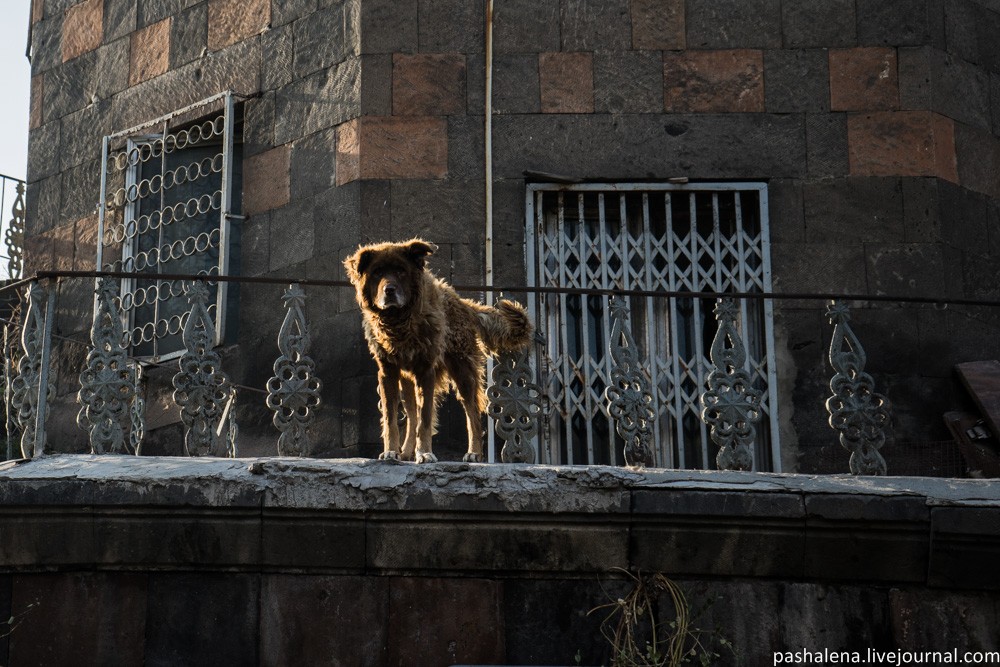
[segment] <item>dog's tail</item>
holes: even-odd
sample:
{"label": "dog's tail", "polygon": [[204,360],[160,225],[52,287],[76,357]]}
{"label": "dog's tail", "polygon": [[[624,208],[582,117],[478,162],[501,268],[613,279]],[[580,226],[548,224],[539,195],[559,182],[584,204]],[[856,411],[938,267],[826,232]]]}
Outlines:
{"label": "dog's tail", "polygon": [[521,304],[501,298],[494,307],[483,307],[478,314],[480,325],[480,331],[483,342],[488,351],[494,354],[522,349],[531,342],[534,330],[526,310]]}

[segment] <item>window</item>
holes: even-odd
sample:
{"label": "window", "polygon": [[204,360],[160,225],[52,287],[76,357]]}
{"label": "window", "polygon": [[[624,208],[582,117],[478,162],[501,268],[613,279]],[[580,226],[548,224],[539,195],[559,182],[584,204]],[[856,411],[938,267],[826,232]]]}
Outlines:
{"label": "window", "polygon": [[[675,184],[528,185],[527,202],[529,282],[536,286],[682,292],[749,292],[770,290],[766,186],[761,184]],[[574,293],[541,295],[532,299],[536,319],[548,342],[537,360],[546,401],[539,452],[544,462],[622,464],[622,443],[604,407],[603,392],[610,378],[611,361],[607,352],[611,321],[607,297]],[[711,298],[629,297],[632,332],[649,370],[657,419],[654,425],[656,465],[679,468],[713,468],[716,448],[700,418],[700,396],[711,368],[708,356],[717,327]],[[759,470],[779,469],[771,301],[741,300],[740,324],[749,359],[747,369],[763,392],[764,417],[759,426],[754,463]]]}
{"label": "window", "polygon": [[[98,261],[103,270],[143,274],[121,279],[120,304],[126,318],[126,341],[133,355],[154,359],[170,358],[183,352],[182,333],[189,307],[184,294],[185,281],[169,277],[173,275],[235,275],[239,273],[241,176],[242,148],[232,94],[224,94],[134,129],[106,138],[103,156],[101,227]],[[216,325],[216,344],[222,344],[234,329],[238,285],[212,281],[209,311]]]}

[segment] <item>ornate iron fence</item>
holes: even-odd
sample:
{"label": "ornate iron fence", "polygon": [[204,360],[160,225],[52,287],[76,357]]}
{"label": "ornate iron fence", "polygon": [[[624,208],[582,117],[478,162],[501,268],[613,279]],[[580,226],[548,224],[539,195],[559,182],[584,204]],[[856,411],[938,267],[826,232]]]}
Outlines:
{"label": "ornate iron fence", "polygon": [[[129,356],[121,298],[116,294],[121,273],[50,272],[5,287],[18,293],[21,303],[15,314],[6,322],[4,344],[5,395],[8,407],[8,458],[44,456],[55,385],[50,376],[58,362],[64,387],[66,361],[81,355],[53,354],[59,280],[96,279],[94,318],[87,353],[79,371],[77,423],[87,434],[93,454],[142,453],[147,430],[140,380],[149,361]],[[164,279],[183,282],[190,307],[185,319],[183,356],[167,363],[175,365],[171,397],[182,417],[186,455],[238,456],[239,444],[235,406],[237,393],[273,412],[275,455],[309,456],[323,386],[311,355],[306,291],[350,288],[340,281],[303,281],[289,285],[282,298],[287,313],[276,335],[274,374],[264,387],[238,387],[225,372],[214,342],[207,281],[277,283],[273,280],[167,274]],[[614,363],[600,409],[615,427],[620,459],[630,466],[655,465],[653,387],[646,360],[635,340],[630,301],[663,298],[715,299],[716,333],[709,346],[713,366],[699,392],[700,417],[712,439],[715,468],[751,471],[762,467],[753,454],[754,433],[762,415],[760,386],[752,371],[755,364],[741,335],[739,300],[774,300],[779,294],[746,294],[620,292],[595,290],[592,296],[608,299],[612,318],[604,355]],[[888,467],[880,450],[890,437],[891,407],[866,368],[866,354],[851,324],[846,300],[828,300],[830,392],[815,399],[829,413],[830,439],[845,448],[844,467],[854,474],[885,475]],[[488,415],[493,421],[499,461],[512,463],[547,462],[538,433],[553,405],[545,397],[534,354],[526,350],[496,359],[490,378]],[[508,288],[505,292],[555,293],[559,288]],[[543,348],[545,331],[539,331],[538,346]],[[779,295],[801,299],[809,295]]]}
{"label": "ornate iron fence", "polygon": [[3,217],[0,221],[0,233],[3,239],[4,249],[0,264],[0,279],[18,279],[22,277],[23,265],[23,245],[25,225],[25,200],[26,186],[23,180],[0,174],[0,211]]}

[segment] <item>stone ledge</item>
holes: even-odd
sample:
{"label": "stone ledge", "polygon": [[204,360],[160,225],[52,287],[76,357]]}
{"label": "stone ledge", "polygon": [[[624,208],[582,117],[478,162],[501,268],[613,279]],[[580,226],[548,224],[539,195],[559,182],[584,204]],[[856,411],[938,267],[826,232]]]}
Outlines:
{"label": "stone ledge", "polygon": [[25,571],[65,568],[144,570],[208,570],[325,572],[384,575],[403,574],[519,577],[540,575],[575,576],[635,568],[664,571],[676,576],[709,575],[1000,589],[1000,580],[988,567],[1000,554],[1000,490],[992,481],[919,478],[866,478],[599,467],[445,463],[427,465],[355,459],[204,459],[62,455],[0,464],[0,570]]}

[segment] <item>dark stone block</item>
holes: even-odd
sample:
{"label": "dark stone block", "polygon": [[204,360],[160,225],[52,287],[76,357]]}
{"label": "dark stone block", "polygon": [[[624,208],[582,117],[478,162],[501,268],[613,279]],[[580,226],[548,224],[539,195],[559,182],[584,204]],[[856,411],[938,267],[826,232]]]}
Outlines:
{"label": "dark stone block", "polygon": [[175,508],[134,512],[115,511],[96,515],[95,536],[98,546],[97,562],[111,566],[142,567],[185,566],[195,564],[205,567],[224,567],[256,565],[260,557],[261,531],[260,515],[258,509],[180,512]]}
{"label": "dark stone block", "polygon": [[984,241],[988,238],[987,211],[988,198],[947,182],[937,181],[937,215],[941,240],[951,247],[968,253],[981,253],[985,250]]}
{"label": "dark stone block", "polygon": [[261,85],[262,89],[270,91],[289,84],[294,80],[293,69],[293,59],[294,55],[293,42],[293,25],[286,25],[266,32],[261,38],[262,62]]}
{"label": "dark stone block", "polygon": [[995,74],[1000,73],[1000,55],[996,46],[996,37],[1000,32],[1000,7],[996,7],[990,10],[984,7],[979,10],[978,34],[980,43],[987,45],[981,51],[981,64],[991,73]]}
{"label": "dark stone block", "polygon": [[881,2],[877,0],[858,0],[857,5],[857,20],[858,44],[864,46],[916,46],[926,44],[940,44],[942,35],[941,5],[937,2],[925,0],[902,0],[890,3]]}
{"label": "dark stone block", "polygon": [[597,113],[663,113],[663,65],[661,52],[651,51],[603,52],[593,54],[594,108]]}
{"label": "dark stone block", "polygon": [[152,666],[232,664],[258,664],[258,643],[260,584],[259,576],[228,573],[212,574],[178,574],[157,573],[149,575],[148,602],[146,617],[146,652],[144,665]]}
{"label": "dark stone block", "polygon": [[[538,58],[533,54],[518,54],[514,55],[499,55],[494,58],[493,87],[492,103],[494,111],[498,114],[537,114],[541,112],[539,89]],[[494,118],[495,132],[499,118]],[[470,70],[477,69],[471,66]],[[474,89],[470,86],[470,91]]]}
{"label": "dark stone block", "polygon": [[[993,102],[991,115],[992,125],[993,134],[1000,134],[1000,104]],[[990,73],[990,88],[992,100],[1000,100],[1000,75]]]}
{"label": "dark stone block", "polygon": [[930,519],[930,510],[925,497],[913,496],[890,497],[856,494],[849,495],[839,494],[808,494],[805,498],[805,511],[808,517],[834,521],[878,521],[926,524]]}
{"label": "dark stone block", "polygon": [[962,123],[987,131],[991,128],[990,80],[988,74],[980,68],[952,56],[936,51],[929,51],[929,58],[933,105],[931,109]]}
{"label": "dark stone block", "polygon": [[904,215],[904,241],[909,242],[920,242],[933,243],[941,240],[940,214],[938,196],[938,179],[932,178],[902,178]]}
{"label": "dark stone block", "polygon": [[412,53],[418,51],[418,0],[361,0],[361,53],[368,54]]}
{"label": "dark stone block", "polygon": [[781,4],[778,0],[751,0],[747,1],[725,0],[720,2],[700,3],[689,3],[685,15],[688,48],[780,48],[782,44],[782,27]]}
{"label": "dark stone block", "polygon": [[63,196],[59,223],[74,222],[93,213],[100,192],[101,162],[98,158],[81,164],[62,172],[62,188]]}
{"label": "dark stone block", "polygon": [[[0,543],[0,563],[5,568],[39,568],[95,562],[96,549],[93,519],[89,510],[73,509],[54,511],[50,508],[38,509],[27,507],[18,507],[12,511],[8,509],[0,515],[0,533],[5,537]],[[33,495],[31,488],[8,486],[4,493],[6,505],[12,503],[23,504],[25,496],[37,498],[38,502],[55,504],[60,501],[69,504],[85,492],[79,489],[57,488],[53,485],[39,493]],[[66,498],[54,497],[61,492]],[[73,545],[73,550],[67,550],[67,545]]]}
{"label": "dark stone block", "polygon": [[466,181],[484,178],[485,168],[484,127],[484,119],[481,114],[471,116],[453,116],[448,118],[448,174],[450,179]]}
{"label": "dark stone block", "polygon": [[103,17],[103,35],[105,43],[127,36],[137,29],[137,0],[104,0]]}
{"label": "dark stone block", "polygon": [[208,41],[208,20],[207,11],[208,3],[203,3],[174,16],[170,26],[170,69],[175,69],[199,58],[207,47]]}
{"label": "dark stone block", "polygon": [[[27,197],[31,198],[35,182],[51,177],[60,171],[60,161],[62,150],[62,145],[60,138],[62,122],[55,120],[30,131],[28,135],[28,148],[27,177],[32,186],[27,189]],[[32,231],[44,231],[41,229],[33,226]]]}
{"label": "dark stone block", "polygon": [[560,6],[561,51],[594,51],[598,50],[621,51],[632,49],[631,31],[631,19],[628,0],[612,0],[601,2],[591,2],[587,0],[565,0]]}
{"label": "dark stone block", "polygon": [[[618,578],[603,577],[599,578],[547,580],[543,579],[510,579],[503,582],[503,611],[506,633],[506,663],[511,664],[536,665],[574,665],[578,651],[582,665],[610,664],[610,645],[600,633],[601,620],[607,615],[606,611],[590,612],[623,596],[631,589],[628,582]],[[551,637],[559,637],[559,642],[552,642]]]}
{"label": "dark stone block", "polygon": [[[100,164],[103,137],[111,133],[111,100],[103,100],[64,117],[61,122],[59,169],[64,172],[85,163]],[[93,211],[94,201],[99,199],[100,191],[99,187],[89,195],[90,212]]]}
{"label": "dark stone block", "polygon": [[[628,562],[628,527],[605,517],[590,516],[587,521],[579,522],[567,518],[556,523],[489,520],[483,511],[477,511],[476,519],[462,520],[459,515],[444,521],[410,515],[403,517],[377,516],[368,521],[368,567],[377,570],[401,571],[445,571],[486,569],[495,571],[532,572],[574,571],[579,572],[604,572],[616,567],[626,567]],[[412,503],[433,506],[433,498],[418,495],[412,499]],[[480,501],[475,506],[483,509],[486,501]],[[496,499],[496,507],[502,506],[504,500]]]}
{"label": "dark stone block", "polygon": [[335,175],[335,151],[336,132],[333,127],[315,133],[295,142],[292,147],[290,167],[291,197],[292,201],[304,199],[334,187]]}
{"label": "dark stone block", "polygon": [[57,119],[84,108],[90,101],[87,93],[94,80],[99,53],[95,50],[84,54],[46,73],[43,92],[44,104],[44,117],[46,121]]}
{"label": "dark stone block", "polygon": [[[146,575],[124,573],[64,574],[17,575],[13,578],[11,611],[17,621],[9,636],[10,664],[79,664],[82,655],[92,664],[143,664],[146,598]],[[60,628],[58,632],[33,633],[26,631],[32,627]]]}
{"label": "dark stone block", "polygon": [[771,249],[773,276],[773,287],[776,292],[782,292],[857,295],[867,293],[865,246],[853,240],[842,244],[816,243],[797,244],[789,243],[772,243]]}
{"label": "dark stone block", "polygon": [[362,571],[365,566],[365,523],[358,515],[349,516],[318,512],[304,512],[300,510],[285,512],[269,509],[264,512],[263,522],[262,559],[265,566],[288,568],[332,569]]}
{"label": "dark stone block", "polygon": [[890,177],[852,178],[803,185],[803,190],[807,240],[812,243],[900,242],[903,238],[903,213],[902,188],[899,178]]}
{"label": "dark stone block", "polygon": [[360,111],[361,115],[387,116],[392,114],[392,56],[388,54],[361,55],[361,90],[360,95],[361,107]]}
{"label": "dark stone block", "polygon": [[495,581],[478,579],[411,578],[394,578],[390,580],[389,607],[388,665],[402,667],[410,665],[455,664],[499,664],[504,662],[504,617],[502,611],[500,584]]}
{"label": "dark stone block", "polygon": [[337,125],[357,115],[360,104],[360,80],[361,74],[360,59],[352,58],[336,66],[296,81],[277,91],[275,141],[279,145],[323,129]]}
{"label": "dark stone block", "polygon": [[946,262],[940,246],[925,243],[899,244],[890,245],[870,244],[866,246],[869,288],[873,294],[900,296],[948,298],[949,295],[944,288],[948,285],[947,274],[953,270]]}
{"label": "dark stone block", "polygon": [[[980,41],[980,7],[968,0],[957,0],[948,4],[947,9],[944,13],[944,27],[945,41],[944,46],[949,53],[971,63],[980,64],[984,45]],[[994,48],[989,39],[990,48]]]}
{"label": "dark stone block", "polygon": [[955,144],[958,167],[958,180],[967,189],[987,195],[994,199],[1000,199],[1000,181],[995,177],[1000,171],[1000,144],[990,132],[958,123],[955,126]]}
{"label": "dark stone block", "polygon": [[[484,235],[482,216],[485,204],[482,181],[396,180],[391,183],[392,234],[397,238],[420,237],[435,242],[481,243]],[[431,266],[435,263],[432,257]]]}
{"label": "dark stone block", "polygon": [[769,50],[764,53],[765,108],[768,112],[777,113],[812,112],[829,112],[830,105],[828,56],[826,50],[815,49],[811,50]]}
{"label": "dark stone block", "polygon": [[[780,636],[774,644],[760,643],[751,644],[732,642],[738,647],[761,646],[807,647],[820,646],[836,646],[838,651],[855,651],[866,657],[868,649],[887,651],[896,647],[893,634],[889,608],[888,593],[884,588],[849,586],[832,586],[810,583],[779,583],[781,604],[776,611],[775,620],[780,629]],[[766,653],[766,659],[772,659],[772,654]],[[754,591],[747,591],[747,595],[754,595]]]}
{"label": "dark stone block", "polygon": [[801,182],[797,179],[775,179],[768,184],[769,222],[770,241],[777,242],[802,243],[805,239],[805,234],[802,187]]}
{"label": "dark stone block", "polygon": [[[494,121],[494,154],[496,175],[500,178],[522,178],[525,171],[564,174],[585,179],[661,179],[670,177],[751,179],[758,178],[802,177],[806,159],[804,120],[802,116],[757,114],[677,114],[666,125],[658,115],[645,114],[613,115],[556,115],[498,116]],[[718,151],[720,144],[729,147],[727,151]]]}
{"label": "dark stone block", "polygon": [[926,47],[900,47],[897,51],[899,94],[901,110],[920,110],[933,108],[933,93],[931,60],[941,57],[938,52]]}
{"label": "dark stone block", "polygon": [[494,5],[494,45],[495,53],[539,53],[560,51],[560,31],[559,26],[560,4],[558,0],[511,0]]}
{"label": "dark stone block", "polygon": [[[57,175],[37,181],[32,179],[25,193],[26,213],[25,217],[26,237],[41,234],[55,227],[59,221],[59,211],[62,193],[62,178]],[[30,238],[27,238],[25,258],[30,260],[31,250],[29,246]],[[31,275],[26,270],[25,275]]]}
{"label": "dark stone block", "polygon": [[928,582],[931,586],[950,588],[970,588],[980,590],[1000,590],[1000,572],[989,564],[995,561],[1000,550],[1000,508],[935,507],[931,512],[931,543]]}
{"label": "dark stone block", "polygon": [[[334,220],[347,221],[360,218],[359,231],[344,222],[334,225],[338,231],[337,238],[339,242],[336,247],[343,248],[353,243],[354,247],[340,254],[339,258],[345,258],[355,248],[362,243],[380,242],[391,238],[392,229],[391,182],[382,180],[363,181],[357,190],[360,200],[358,204],[360,210],[353,219],[346,210],[345,215]],[[357,306],[353,302],[353,292],[341,291],[342,298],[349,298],[351,302],[348,306],[352,309]],[[338,262],[338,277],[346,279]]]}
{"label": "dark stone block", "polygon": [[961,656],[967,651],[995,651],[1000,649],[1000,641],[997,637],[996,628],[1000,622],[1000,603],[995,592],[957,592],[953,590],[919,589],[893,589],[888,592],[895,646],[904,651],[958,651]]}
{"label": "dark stone block", "polygon": [[130,44],[128,39],[123,38],[100,47],[97,51],[97,64],[93,79],[88,85],[88,91],[98,100],[105,100],[125,90],[128,86]]}
{"label": "dark stone block", "polygon": [[293,69],[295,78],[301,79],[317,71],[341,63],[351,55],[358,53],[358,45],[353,41],[346,18],[348,9],[344,2],[337,2],[330,7],[317,11],[294,23],[294,46]]}
{"label": "dark stone block", "polygon": [[137,24],[139,29],[157,22],[171,16],[177,15],[182,11],[202,2],[204,0],[143,0],[138,3]]}
{"label": "dark stone block", "polygon": [[[378,667],[386,664],[391,636],[396,630],[389,627],[389,579],[370,577],[326,577],[295,575],[265,575],[262,580],[261,623],[261,664],[280,665],[357,665],[361,667]],[[364,619],[357,623],[344,623],[345,619]]]}
{"label": "dark stone block", "polygon": [[632,513],[639,515],[646,514],[660,516],[733,516],[790,519],[801,519],[804,515],[802,497],[798,494],[768,493],[758,493],[750,494],[740,491],[688,491],[642,490],[632,491]]}
{"label": "dark stone block", "polygon": [[785,48],[846,47],[856,45],[855,6],[854,0],[784,0],[781,4],[782,31]]}
{"label": "dark stone block", "polygon": [[31,67],[32,76],[47,72],[62,65],[61,50],[64,15],[61,11],[51,14],[47,14],[45,18],[32,26],[31,35],[31,48],[32,52]]}
{"label": "dark stone block", "polygon": [[317,0],[272,0],[271,5],[271,24],[272,28],[277,28],[283,26],[308,15],[316,11],[317,5]]}
{"label": "dark stone block", "polygon": [[245,160],[276,147],[274,138],[276,94],[272,92],[268,92],[257,98],[247,100],[244,106],[243,149],[243,157]]}
{"label": "dark stone block", "polygon": [[459,52],[464,53],[480,53],[484,52],[485,4],[463,0],[418,0],[419,14],[418,23],[418,44],[420,52],[431,53]]}

